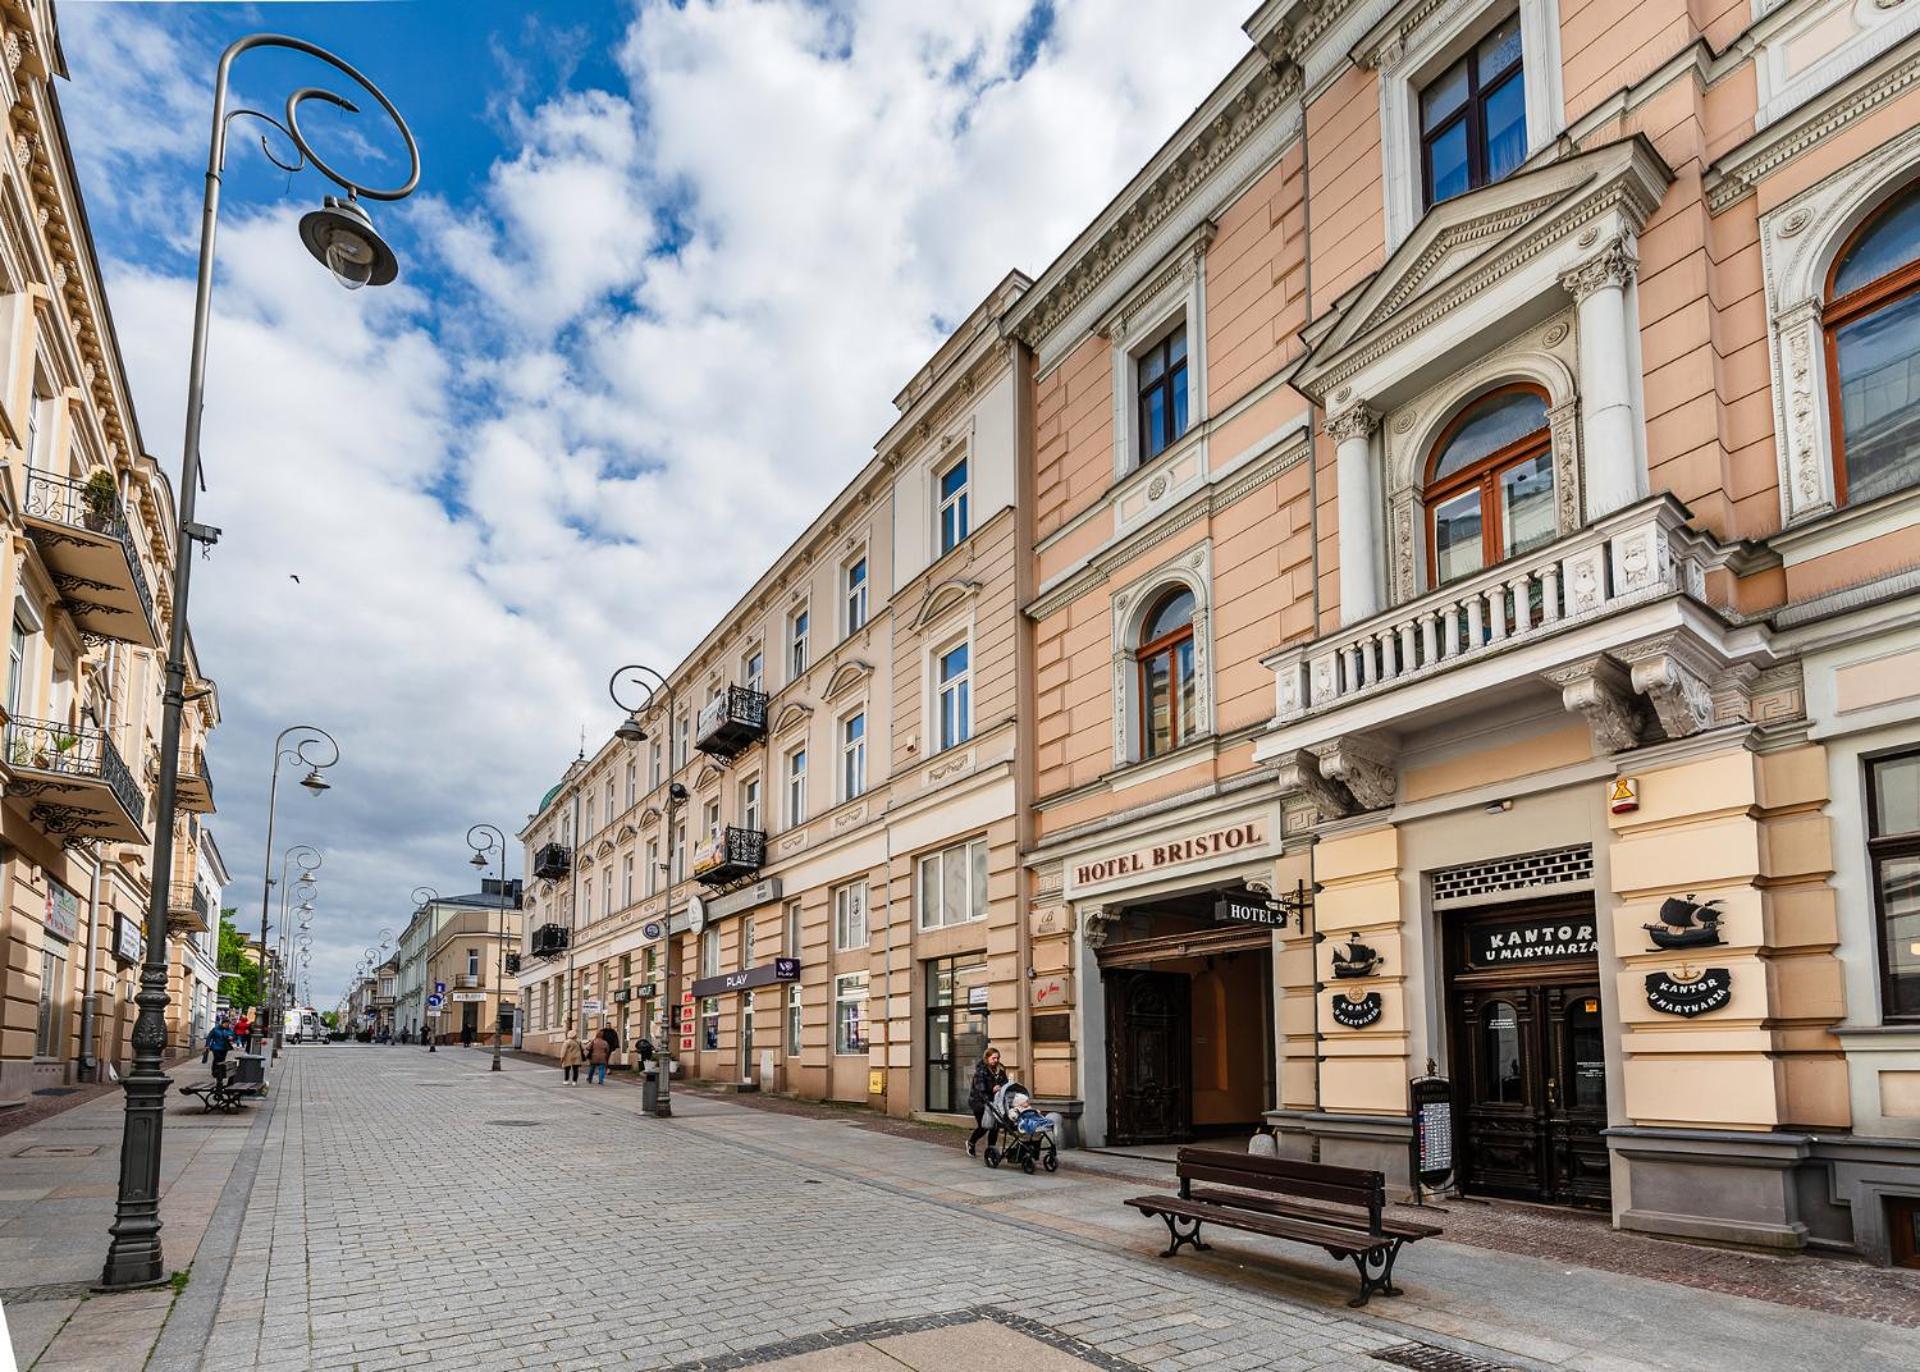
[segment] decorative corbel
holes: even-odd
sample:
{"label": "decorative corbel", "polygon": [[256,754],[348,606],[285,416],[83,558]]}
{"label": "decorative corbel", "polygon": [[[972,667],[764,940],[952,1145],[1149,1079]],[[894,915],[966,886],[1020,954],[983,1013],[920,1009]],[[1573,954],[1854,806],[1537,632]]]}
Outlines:
{"label": "decorative corbel", "polygon": [[1639,744],[1645,723],[1645,713],[1634,695],[1625,670],[1609,656],[1601,654],[1546,672],[1546,679],[1561,690],[1564,708],[1584,717],[1601,749],[1610,753],[1628,750]]}
{"label": "decorative corbel", "polygon": [[1345,785],[1324,775],[1321,768],[1321,759],[1311,751],[1300,749],[1273,764],[1283,803],[1298,797],[1311,804],[1322,818],[1339,818],[1351,813],[1356,807],[1354,798]]}
{"label": "decorative corbel", "polygon": [[1096,950],[1104,946],[1111,931],[1111,927],[1117,921],[1117,915],[1104,907],[1096,906],[1088,908],[1084,911],[1084,937],[1087,948]]}
{"label": "decorative corbel", "polygon": [[1674,640],[1648,645],[1651,650],[1633,657],[1630,678],[1633,689],[1645,695],[1669,740],[1690,737],[1713,725],[1713,695],[1707,683],[1706,664]]}
{"label": "decorative corbel", "polygon": [[1343,783],[1361,809],[1375,810],[1392,806],[1397,794],[1397,773],[1390,755],[1378,744],[1356,735],[1337,739],[1317,749],[1321,773],[1327,780]]}

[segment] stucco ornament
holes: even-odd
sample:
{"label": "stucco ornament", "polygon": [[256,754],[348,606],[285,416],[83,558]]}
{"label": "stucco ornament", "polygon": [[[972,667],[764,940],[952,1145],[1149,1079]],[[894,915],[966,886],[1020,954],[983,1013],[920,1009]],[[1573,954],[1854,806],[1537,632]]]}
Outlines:
{"label": "stucco ornament", "polygon": [[1096,906],[1085,909],[1083,927],[1086,946],[1091,949],[1097,949],[1105,945],[1117,916],[1104,907]]}
{"label": "stucco ornament", "polygon": [[1321,819],[1337,818],[1352,813],[1355,808],[1354,799],[1342,783],[1327,778],[1322,772],[1320,757],[1305,749],[1300,749],[1273,763],[1278,788],[1283,800],[1300,799],[1310,803]]}
{"label": "stucco ornament", "polygon": [[1369,438],[1379,426],[1379,415],[1362,403],[1357,404],[1329,417],[1324,423],[1324,432],[1337,443]]}
{"label": "stucco ornament", "polygon": [[1321,774],[1327,779],[1344,785],[1361,809],[1371,810],[1386,808],[1394,802],[1397,792],[1397,773],[1386,750],[1377,744],[1362,738],[1348,736],[1319,747]]}
{"label": "stucco ornament", "polygon": [[1576,300],[1581,300],[1596,291],[1606,288],[1623,288],[1637,273],[1637,261],[1623,240],[1616,237],[1593,257],[1564,273],[1561,278],[1562,287]]}
{"label": "stucco ornament", "polygon": [[1712,667],[1677,638],[1666,637],[1622,650],[1619,657],[1631,664],[1630,677],[1632,688],[1646,697],[1669,739],[1687,738],[1713,725],[1713,694],[1708,683]]}
{"label": "stucco ornament", "polygon": [[1610,754],[1638,746],[1646,719],[1640,703],[1634,695],[1625,669],[1607,655],[1599,655],[1547,672],[1546,678],[1561,690],[1564,707],[1586,719],[1597,745]]}

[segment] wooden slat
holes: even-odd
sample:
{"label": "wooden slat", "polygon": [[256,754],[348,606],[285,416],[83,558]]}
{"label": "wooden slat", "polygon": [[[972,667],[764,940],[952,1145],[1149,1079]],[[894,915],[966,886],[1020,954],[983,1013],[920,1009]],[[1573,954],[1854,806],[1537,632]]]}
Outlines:
{"label": "wooden slat", "polygon": [[1269,1178],[1310,1180],[1359,1188],[1384,1187],[1384,1174],[1377,1171],[1315,1163],[1292,1159],[1260,1156],[1226,1149],[1189,1146],[1180,1148],[1177,1157],[1181,1165],[1191,1162],[1254,1173]]}
{"label": "wooden slat", "polygon": [[1271,1237],[1295,1240],[1342,1253],[1363,1252],[1380,1245],[1382,1239],[1390,1236],[1370,1234],[1364,1227],[1345,1227],[1263,1214],[1165,1196],[1138,1197],[1126,1202],[1129,1206]]}
{"label": "wooden slat", "polygon": [[1366,1210],[1381,1194],[1372,1188],[1308,1178],[1277,1178],[1237,1168],[1183,1161],[1177,1170],[1181,1180],[1208,1181],[1250,1190],[1287,1194],[1350,1205]]}
{"label": "wooden slat", "polygon": [[[1267,1213],[1290,1215],[1301,1219],[1365,1224],[1365,1216],[1327,1210],[1317,1206],[1266,1196],[1201,1187],[1195,1187],[1190,1198],[1194,1201],[1231,1207],[1238,1206]],[[1381,1233],[1411,1240],[1439,1235],[1443,1231],[1437,1226],[1411,1223],[1382,1217]]]}

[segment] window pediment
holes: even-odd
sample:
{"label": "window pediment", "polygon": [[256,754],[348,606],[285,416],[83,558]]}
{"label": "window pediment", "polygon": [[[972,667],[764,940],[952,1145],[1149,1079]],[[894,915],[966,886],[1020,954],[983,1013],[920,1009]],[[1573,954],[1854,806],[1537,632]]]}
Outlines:
{"label": "window pediment", "polygon": [[621,826],[616,837],[622,842],[628,841],[635,837],[637,832],[635,828],[632,824],[628,823]]}
{"label": "window pediment", "polygon": [[[912,618],[911,628],[922,628],[959,605],[978,591],[980,583],[970,579],[950,579],[939,582],[928,589]],[[834,690],[830,686],[829,696]]]}
{"label": "window pediment", "polygon": [[659,823],[662,817],[662,812],[658,806],[649,805],[641,814],[640,819],[642,826],[650,827]]}
{"label": "window pediment", "polygon": [[773,735],[780,735],[802,725],[812,716],[812,706],[799,702],[790,702],[782,708],[774,723],[772,730]]}
{"label": "window pediment", "polygon": [[[839,665],[832,674],[824,693],[824,698],[832,701],[852,690],[858,683],[870,677],[873,671],[872,665],[864,660],[853,659]],[[784,713],[781,721],[787,720]]]}
{"label": "window pediment", "polygon": [[614,849],[614,845],[611,839],[603,839],[596,851],[596,856],[602,859],[609,857],[612,853]]}
{"label": "window pediment", "polygon": [[710,763],[702,767],[695,779],[694,790],[705,790],[715,786],[724,774],[722,770],[716,765]]}
{"label": "window pediment", "polygon": [[[1497,287],[1517,287],[1528,299],[1557,284],[1558,273],[1610,231],[1637,232],[1659,203],[1673,174],[1648,141],[1637,136],[1515,176],[1435,205],[1374,276],[1334,306],[1332,316],[1306,331],[1311,349],[1295,385],[1323,404],[1347,380],[1414,336],[1430,336],[1438,319]],[[1521,277],[1523,267],[1545,263],[1539,281]]]}

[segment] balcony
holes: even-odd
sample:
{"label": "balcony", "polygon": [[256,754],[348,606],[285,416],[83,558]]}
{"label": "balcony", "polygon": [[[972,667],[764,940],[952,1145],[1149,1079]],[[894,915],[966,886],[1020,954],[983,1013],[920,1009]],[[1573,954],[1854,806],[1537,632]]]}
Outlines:
{"label": "balcony", "polygon": [[89,488],[88,484],[57,473],[28,469],[22,517],[70,614],[83,634],[91,638],[122,641],[150,648],[159,647],[152,600],[124,506],[116,494]]}
{"label": "balcony", "polygon": [[169,931],[175,933],[200,933],[211,929],[211,909],[206,893],[196,882],[175,882],[170,885],[167,921]]}
{"label": "balcony", "polygon": [[764,865],[766,844],[764,831],[729,826],[695,849],[690,870],[695,880],[709,886],[723,886],[750,878]]}
{"label": "balcony", "polygon": [[1764,628],[1736,623],[1707,601],[1707,577],[1722,570],[1744,575],[1771,564],[1772,556],[1745,545],[1730,546],[1688,526],[1688,512],[1669,496],[1639,502],[1565,538],[1316,640],[1287,647],[1262,659],[1276,677],[1276,718],[1255,759],[1296,772],[1297,789],[1330,795],[1309,772],[1348,788],[1359,809],[1377,808],[1392,801],[1392,770],[1381,755],[1390,739],[1462,716],[1522,708],[1526,696],[1558,691],[1562,705],[1585,716],[1602,750],[1618,751],[1658,737],[1682,737],[1719,721],[1716,710],[1738,714],[1756,671],[1772,662]]}
{"label": "balcony", "polygon": [[560,924],[546,924],[533,930],[530,948],[531,955],[545,959],[551,959],[565,953],[570,945],[570,930]]}
{"label": "balcony", "polygon": [[144,828],[145,798],[105,732],[28,719],[11,719],[5,724],[4,757],[11,778],[6,787],[7,796],[27,801],[32,820],[43,832],[64,838],[143,843],[149,838]]}
{"label": "balcony", "polygon": [[768,696],[763,692],[739,686],[729,686],[701,709],[696,721],[694,744],[696,749],[723,762],[729,762],[764,737],[766,732]]}
{"label": "balcony", "polygon": [[484,973],[457,973],[453,978],[453,988],[457,990],[476,990],[484,988]]}
{"label": "balcony", "polygon": [[571,849],[566,846],[556,843],[547,843],[536,850],[531,874],[537,879],[556,880],[565,878],[570,872]]}
{"label": "balcony", "polygon": [[192,758],[182,758],[180,770],[176,774],[176,805],[181,810],[198,814],[212,813],[215,809],[209,768],[203,751]]}

